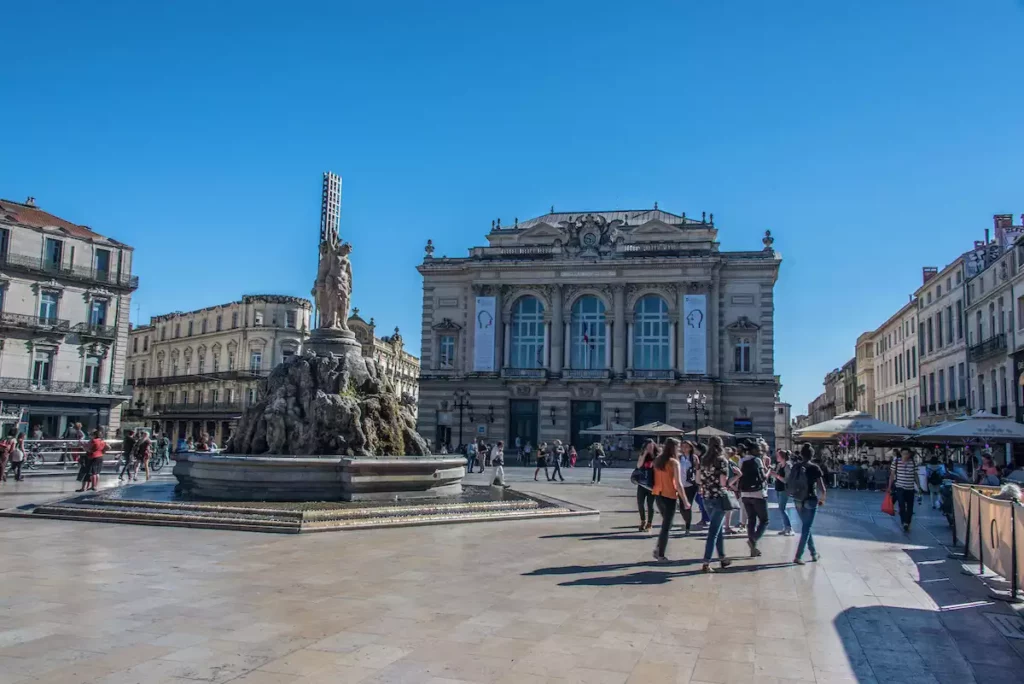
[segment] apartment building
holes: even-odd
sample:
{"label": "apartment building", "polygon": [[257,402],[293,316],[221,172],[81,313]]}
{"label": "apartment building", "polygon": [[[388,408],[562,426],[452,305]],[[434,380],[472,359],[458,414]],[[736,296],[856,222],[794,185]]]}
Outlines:
{"label": "apartment building", "polygon": [[918,319],[916,302],[911,300],[879,327],[874,334],[874,366],[876,417],[884,421],[909,428],[917,426],[920,409],[919,396],[919,353]]}
{"label": "apartment building", "polygon": [[968,381],[967,336],[964,323],[966,295],[966,257],[962,255],[940,271],[934,267],[924,267],[922,274],[922,285],[915,293],[918,312],[918,341],[920,352],[920,369],[921,425],[933,425],[963,414],[968,408]]}
{"label": "apartment building", "polygon": [[5,415],[22,414],[29,429],[39,426],[46,437],[56,438],[64,434],[69,423],[80,422],[87,428],[114,432],[120,426],[121,404],[131,397],[124,378],[131,295],[138,287],[138,278],[131,275],[133,250],[129,246],[47,212],[37,206],[33,197],[23,202],[0,200],[0,401]]}
{"label": "apartment building", "polygon": [[855,356],[856,362],[856,410],[874,415],[876,410],[875,399],[875,374],[874,356],[875,348],[874,331],[862,333],[857,339]]}

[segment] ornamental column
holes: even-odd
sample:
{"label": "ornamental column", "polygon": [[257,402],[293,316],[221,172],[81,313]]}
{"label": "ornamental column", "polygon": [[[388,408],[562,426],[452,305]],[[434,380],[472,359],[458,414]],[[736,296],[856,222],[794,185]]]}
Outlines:
{"label": "ornamental column", "polygon": [[[497,320],[495,322],[495,365],[498,366],[505,359],[506,349],[506,323],[502,306],[503,306],[502,287],[494,286],[493,291],[495,299],[495,315]],[[494,369],[499,372],[501,371],[501,366]]]}
{"label": "ornamental column", "polygon": [[669,368],[674,370],[677,366],[676,345],[676,328],[677,322],[674,318],[670,318],[668,331],[669,333]]}
{"label": "ornamental column", "polygon": [[563,318],[563,296],[561,284],[554,284],[551,290],[551,329],[550,372],[559,374],[562,370],[565,345],[565,328]]}
{"label": "ornamental column", "polygon": [[625,372],[626,343],[627,339],[625,319],[625,291],[623,286],[619,285],[613,287],[613,317],[614,315],[612,354],[612,369],[617,376]]}
{"label": "ornamental column", "polygon": [[685,309],[684,307],[686,288],[682,287],[677,299],[678,315],[677,313],[678,334],[676,338],[676,349],[675,356],[676,362],[673,368],[683,373],[685,362],[685,347],[684,343],[685,331]]}
{"label": "ornamental column", "polygon": [[510,342],[511,338],[511,323],[505,322],[503,326],[503,336],[501,345],[503,348],[502,369],[510,367],[511,346]]}
{"label": "ornamental column", "polygon": [[633,366],[634,353],[633,349],[634,343],[634,336],[633,329],[635,324],[632,322],[627,322],[627,328],[626,343],[627,347],[626,368],[632,370]]}

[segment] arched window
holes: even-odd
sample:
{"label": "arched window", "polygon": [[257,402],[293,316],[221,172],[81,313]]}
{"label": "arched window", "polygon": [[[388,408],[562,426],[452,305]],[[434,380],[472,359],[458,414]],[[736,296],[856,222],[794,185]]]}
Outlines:
{"label": "arched window", "polygon": [[544,350],[544,323],[543,319],[544,309],[543,304],[536,298],[532,296],[523,296],[515,302],[511,317],[510,364],[512,368],[525,368],[530,369],[545,367]]}
{"label": "arched window", "polygon": [[571,369],[606,369],[606,336],[605,307],[602,301],[595,296],[587,295],[578,299],[572,306],[570,328],[571,350]]}
{"label": "arched window", "polygon": [[655,295],[646,295],[636,302],[634,312],[633,368],[645,370],[659,370],[671,368],[671,351],[670,347],[668,305],[662,297]]}

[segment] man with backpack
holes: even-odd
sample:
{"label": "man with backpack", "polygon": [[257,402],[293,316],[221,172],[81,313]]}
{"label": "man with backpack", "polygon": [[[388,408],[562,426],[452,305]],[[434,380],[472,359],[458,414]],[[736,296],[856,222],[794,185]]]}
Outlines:
{"label": "man with backpack", "polygon": [[802,523],[800,538],[794,561],[798,565],[804,565],[802,558],[805,548],[810,550],[812,561],[817,561],[820,557],[816,550],[811,531],[817,508],[825,505],[826,487],[821,469],[814,461],[814,449],[808,442],[801,446],[798,458],[794,458],[786,482],[786,493],[793,501]]}
{"label": "man with backpack", "polygon": [[746,513],[748,542],[751,558],[763,555],[757,546],[768,525],[768,513],[766,493],[768,478],[762,459],[759,445],[755,442],[748,440],[738,445],[743,454],[740,460],[740,472],[739,483],[740,497]]}
{"label": "man with backpack", "polygon": [[927,489],[929,493],[933,510],[941,508],[941,487],[943,480],[947,475],[945,467],[939,460],[937,456],[932,456],[926,468],[927,476]]}

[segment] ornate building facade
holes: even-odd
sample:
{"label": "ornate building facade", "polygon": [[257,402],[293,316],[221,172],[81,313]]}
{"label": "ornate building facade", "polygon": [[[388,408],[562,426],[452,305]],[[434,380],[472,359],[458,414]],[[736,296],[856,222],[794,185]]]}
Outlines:
{"label": "ornate building facade", "polygon": [[133,386],[133,412],[141,415],[145,423],[177,439],[207,433],[221,446],[226,442],[243,411],[256,400],[260,382],[278,363],[300,352],[310,329],[311,302],[303,298],[280,295],[244,295],[241,300],[189,312],[175,312],[151,318],[149,324],[132,329],[129,336],[128,365],[128,383]]}
{"label": "ornate building facade", "polygon": [[474,247],[466,258],[435,257],[430,241],[419,270],[424,279],[419,431],[434,443],[456,446],[475,436],[535,443],[559,439],[583,447],[590,441],[579,430],[612,422],[633,426],[657,420],[692,429],[695,415],[686,398],[696,389],[709,397],[705,411],[698,409],[697,422],[732,432],[753,432],[774,439],[776,380],[774,373],[774,288],[781,260],[767,231],[759,251],[721,252],[712,215],[698,220],[656,209],[652,210],[550,214],[502,228],[499,220],[487,236],[488,246]]}
{"label": "ornate building facade", "polygon": [[24,419],[23,431],[39,426],[47,438],[62,437],[69,423],[80,422],[89,430],[115,431],[120,423],[121,405],[131,397],[124,379],[131,295],[138,286],[138,277],[131,275],[133,248],[42,210],[30,197],[24,203],[0,200],[0,400],[5,418]]}

